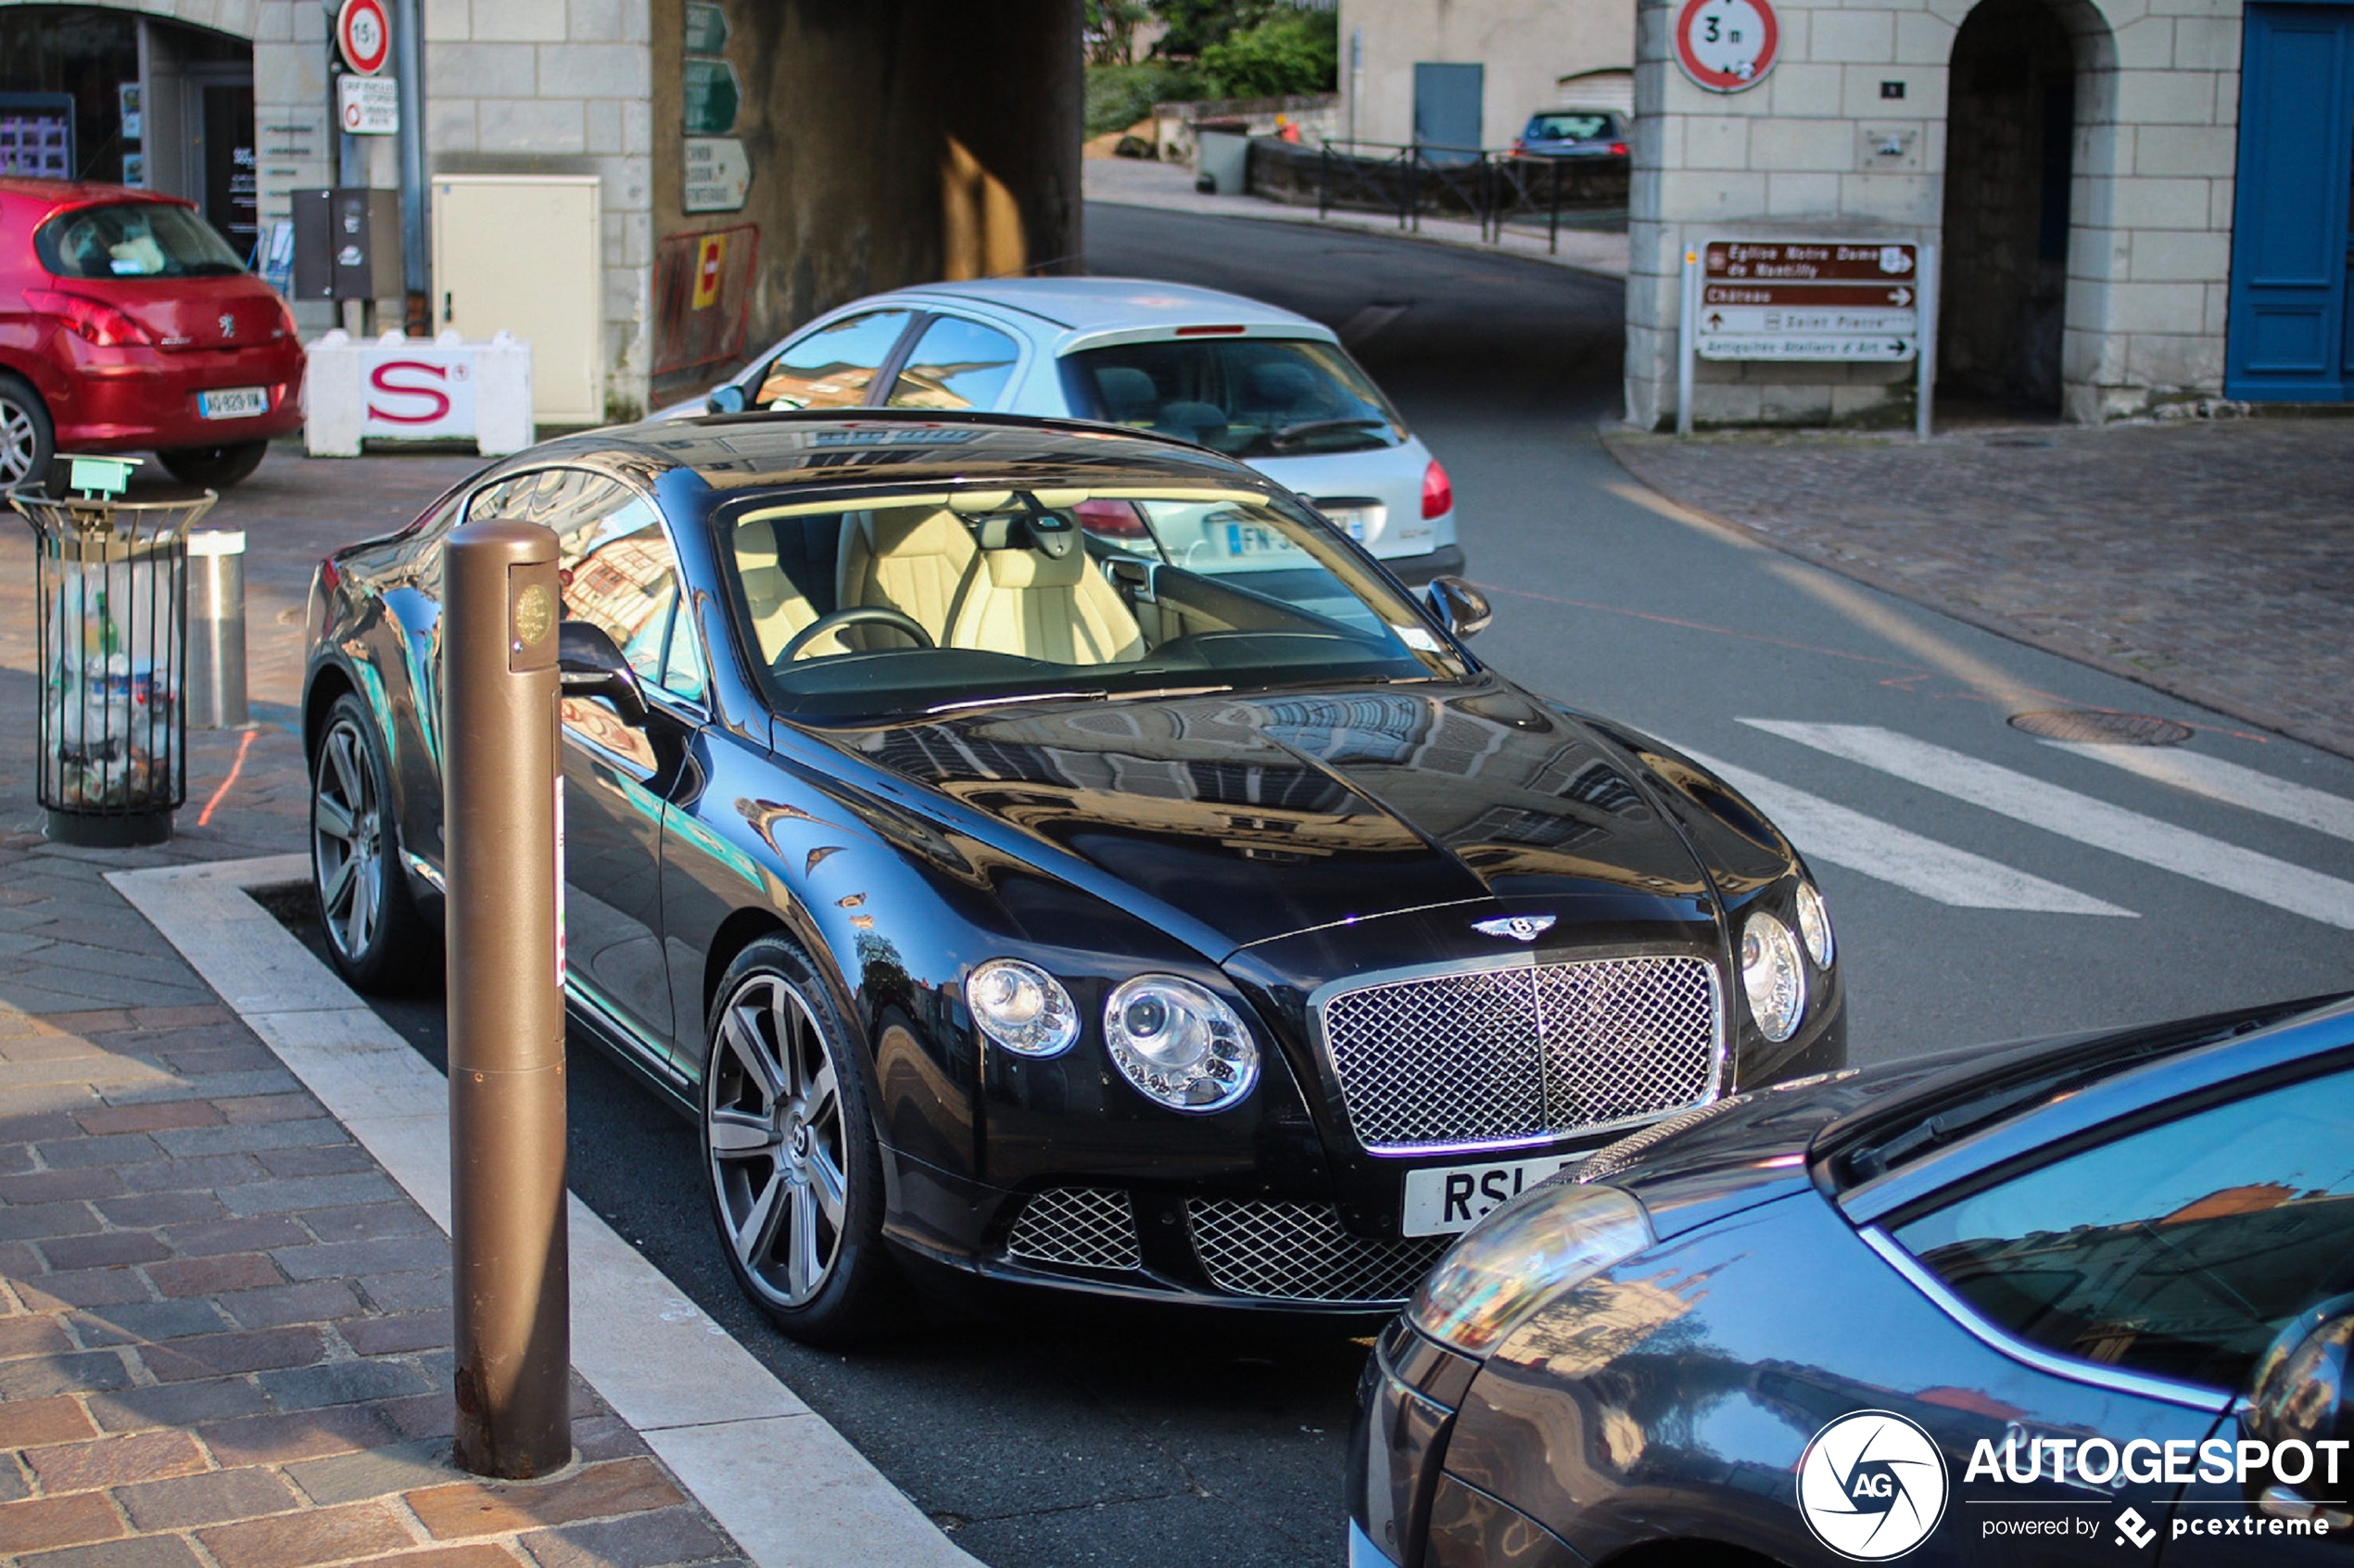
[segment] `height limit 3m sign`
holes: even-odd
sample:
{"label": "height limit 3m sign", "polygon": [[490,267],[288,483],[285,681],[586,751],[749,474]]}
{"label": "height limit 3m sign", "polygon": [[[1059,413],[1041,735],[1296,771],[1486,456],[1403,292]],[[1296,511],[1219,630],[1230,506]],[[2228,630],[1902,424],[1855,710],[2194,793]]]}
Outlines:
{"label": "height limit 3m sign", "polygon": [[1703,245],[1692,348],[1700,359],[1713,360],[1911,361],[1919,355],[1922,312],[1919,247],[1914,244],[1863,240],[1767,241],[1720,239]]}

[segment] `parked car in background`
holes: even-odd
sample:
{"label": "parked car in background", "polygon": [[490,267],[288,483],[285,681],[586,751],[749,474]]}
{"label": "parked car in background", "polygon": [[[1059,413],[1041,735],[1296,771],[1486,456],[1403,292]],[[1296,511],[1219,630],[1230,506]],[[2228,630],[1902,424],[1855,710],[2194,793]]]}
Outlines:
{"label": "parked car in background", "polygon": [[895,408],[993,411],[1092,420],[1182,438],[1247,462],[1304,498],[1410,585],[1464,569],[1449,477],[1329,329],[1301,315],[1226,293],[1154,281],[1055,277],[935,284],[861,299],[813,321],[703,396],[659,411],[655,419],[745,409]]}
{"label": "parked car in background", "polygon": [[316,894],[335,964],[366,988],[435,969],[431,930],[443,891],[438,671],[442,543],[465,518],[543,522],[560,539],[568,1002],[575,1022],[701,1127],[715,1220],[739,1283],[790,1334],[827,1341],[872,1328],[900,1253],[1002,1282],[1233,1309],[1386,1316],[1453,1235],[1520,1188],[1630,1127],[1844,1059],[1843,991],[1818,895],[1789,842],[1718,779],[1652,740],[1533,696],[1466,651],[1488,612],[1471,585],[1444,577],[1418,601],[1273,480],[1195,445],[1094,424],[952,411],[852,410],[712,416],[598,432],[538,447],[483,470],[397,536],[344,549],[322,565],[310,601],[305,708]]}
{"label": "parked car in background", "polygon": [[55,453],[155,449],[171,473],[190,482],[222,488],[247,477],[261,461],[270,438],[301,426],[304,355],[290,311],[188,201],[116,185],[0,177],[0,486],[45,477]]}
{"label": "parked car in background", "polygon": [[2117,1561],[2162,1538],[2165,1564],[2344,1564],[2354,1526],[2354,1408],[2347,1400],[2354,1331],[2354,1004],[2338,997],[2044,1043],[1943,1054],[1730,1097],[1642,1131],[1491,1215],[1444,1258],[1368,1366],[1352,1458],[1351,1568],[1568,1568],[1610,1561],[1749,1568],[1866,1561],[2057,1565]]}
{"label": "parked car in background", "polygon": [[1535,112],[1512,145],[1512,153],[1523,157],[1626,162],[1629,157],[1628,132],[1617,112],[1599,109],[1558,109]]}

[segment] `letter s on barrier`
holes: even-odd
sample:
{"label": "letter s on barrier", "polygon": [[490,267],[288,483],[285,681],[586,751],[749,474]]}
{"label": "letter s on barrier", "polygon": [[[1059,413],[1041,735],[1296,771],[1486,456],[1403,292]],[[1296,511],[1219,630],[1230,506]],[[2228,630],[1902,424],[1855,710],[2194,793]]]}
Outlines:
{"label": "letter s on barrier", "polygon": [[369,378],[373,390],[388,398],[421,399],[430,404],[430,412],[401,412],[383,408],[371,399],[367,411],[370,418],[401,424],[427,424],[439,422],[450,412],[451,399],[436,386],[390,380],[391,372],[411,372],[446,381],[449,373],[442,367],[422,361],[407,360],[387,360],[378,365]]}

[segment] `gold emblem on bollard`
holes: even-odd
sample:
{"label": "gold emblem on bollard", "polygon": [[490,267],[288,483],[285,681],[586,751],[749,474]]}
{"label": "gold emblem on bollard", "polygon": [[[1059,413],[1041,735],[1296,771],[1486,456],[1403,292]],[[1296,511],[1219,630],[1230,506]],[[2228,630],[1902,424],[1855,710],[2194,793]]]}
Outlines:
{"label": "gold emblem on bollard", "polygon": [[534,583],[524,588],[515,600],[513,614],[513,630],[519,645],[527,647],[542,641],[549,634],[554,624],[554,608],[552,596],[543,585]]}

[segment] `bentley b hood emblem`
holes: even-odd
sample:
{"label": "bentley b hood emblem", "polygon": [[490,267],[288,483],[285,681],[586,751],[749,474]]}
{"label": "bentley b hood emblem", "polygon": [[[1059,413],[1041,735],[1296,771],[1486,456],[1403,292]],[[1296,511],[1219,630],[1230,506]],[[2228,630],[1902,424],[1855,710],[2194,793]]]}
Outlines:
{"label": "bentley b hood emblem", "polygon": [[1505,937],[1524,942],[1532,942],[1556,923],[1556,917],[1550,915],[1519,915],[1490,917],[1473,922],[1474,929],[1491,936]]}

